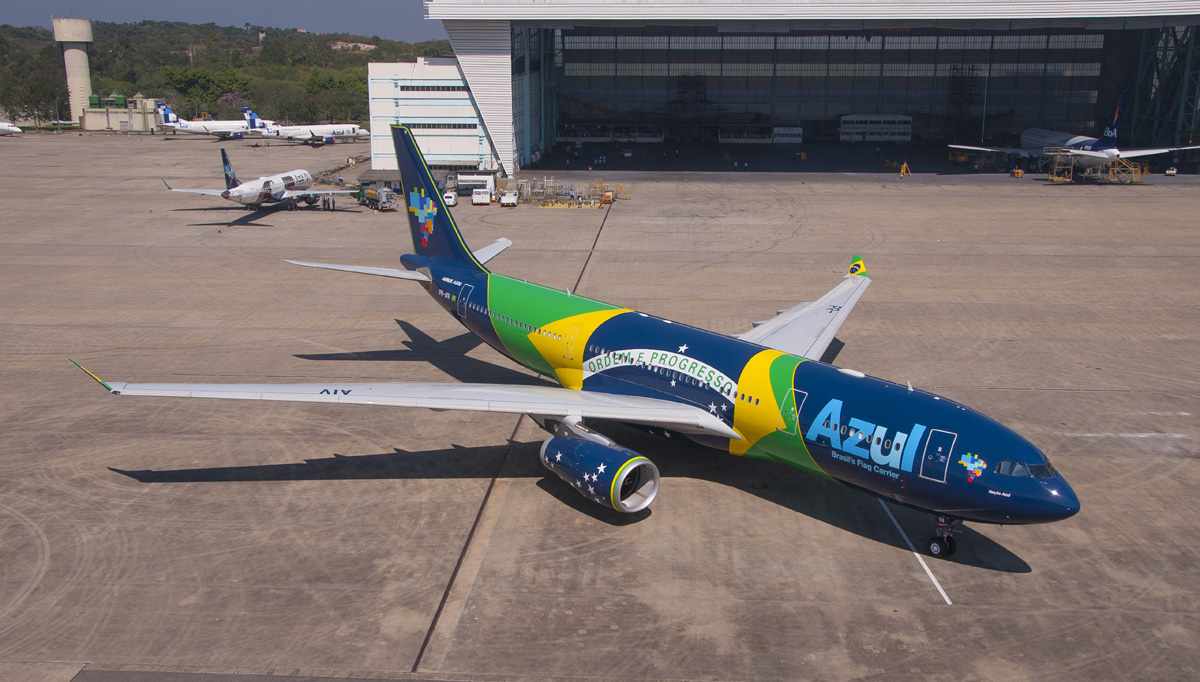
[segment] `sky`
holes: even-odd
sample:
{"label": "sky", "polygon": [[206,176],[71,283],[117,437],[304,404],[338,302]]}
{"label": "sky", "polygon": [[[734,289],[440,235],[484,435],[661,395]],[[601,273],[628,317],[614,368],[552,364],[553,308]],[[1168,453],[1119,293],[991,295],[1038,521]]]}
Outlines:
{"label": "sky", "polygon": [[144,0],[0,0],[0,24],[50,27],[50,16],[84,17],[100,21],[127,22],[144,20],[165,20],[238,26],[248,23],[265,26],[293,28],[301,27],[311,32],[343,32],[401,40],[415,41],[446,38],[440,21],[424,20],[421,0],[288,0],[284,2],[248,2],[244,0],[194,0],[184,3]]}

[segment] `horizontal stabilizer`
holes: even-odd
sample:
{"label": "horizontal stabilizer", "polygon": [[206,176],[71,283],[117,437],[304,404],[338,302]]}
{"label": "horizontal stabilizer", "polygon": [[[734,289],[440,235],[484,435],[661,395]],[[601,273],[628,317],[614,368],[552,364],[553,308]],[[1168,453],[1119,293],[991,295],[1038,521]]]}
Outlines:
{"label": "horizontal stabilizer", "polygon": [[284,262],[299,266],[347,272],[392,278],[427,282],[431,279],[425,274],[419,271],[391,268],[360,266],[288,260]]}
{"label": "horizontal stabilizer", "polygon": [[486,263],[511,246],[513,242],[506,238],[500,238],[492,243],[473,252],[475,257],[481,264]]}

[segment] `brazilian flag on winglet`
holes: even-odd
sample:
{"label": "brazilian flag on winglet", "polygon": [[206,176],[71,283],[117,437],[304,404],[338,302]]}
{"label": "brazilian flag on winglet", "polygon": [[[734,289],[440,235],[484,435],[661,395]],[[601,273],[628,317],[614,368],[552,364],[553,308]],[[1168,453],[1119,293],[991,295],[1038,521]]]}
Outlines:
{"label": "brazilian flag on winglet", "polygon": [[848,274],[865,277],[869,277],[867,265],[861,256],[853,256],[848,268]]}

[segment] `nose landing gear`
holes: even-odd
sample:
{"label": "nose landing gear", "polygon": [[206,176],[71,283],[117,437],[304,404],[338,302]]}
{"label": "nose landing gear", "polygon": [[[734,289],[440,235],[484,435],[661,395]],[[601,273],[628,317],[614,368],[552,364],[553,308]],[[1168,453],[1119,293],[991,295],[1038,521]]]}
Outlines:
{"label": "nose landing gear", "polygon": [[931,556],[939,558],[948,558],[956,552],[956,542],[953,535],[961,529],[961,520],[938,515],[935,536],[928,541],[927,550]]}

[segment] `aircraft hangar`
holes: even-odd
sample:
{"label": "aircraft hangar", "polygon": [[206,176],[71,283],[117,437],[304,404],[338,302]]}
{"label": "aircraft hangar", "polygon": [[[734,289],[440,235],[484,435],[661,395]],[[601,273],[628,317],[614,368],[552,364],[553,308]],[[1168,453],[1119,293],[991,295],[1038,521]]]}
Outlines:
{"label": "aircraft hangar", "polygon": [[[1108,124],[1120,106],[1124,143],[1183,145],[1196,134],[1200,93],[1200,1],[1057,0],[1053,2],[969,0],[941,3],[889,0],[842,3],[796,3],[783,0],[666,2],[571,0],[504,0],[479,2],[425,0],[426,17],[444,22],[493,158],[481,164],[508,174],[536,162],[562,141],[654,142],[683,145],[912,140],[937,145],[952,141],[1010,143],[1027,127],[1092,133]],[[396,120],[415,125],[438,123],[416,107]],[[422,142],[427,154],[438,155],[434,138]]]}

